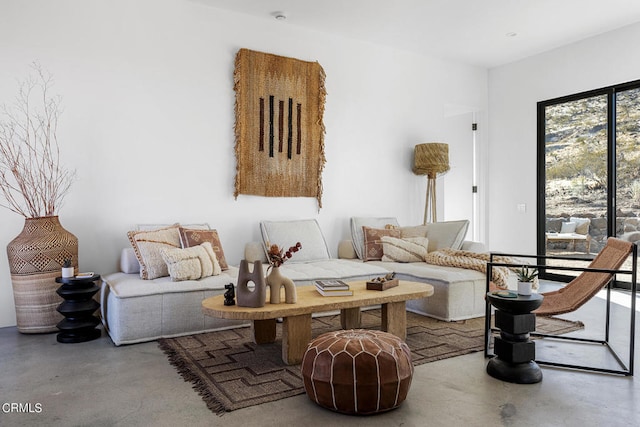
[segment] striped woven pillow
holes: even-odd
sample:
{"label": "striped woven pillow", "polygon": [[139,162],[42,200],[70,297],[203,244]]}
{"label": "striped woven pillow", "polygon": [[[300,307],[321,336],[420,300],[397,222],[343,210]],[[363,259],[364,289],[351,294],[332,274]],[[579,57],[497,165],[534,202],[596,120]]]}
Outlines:
{"label": "striped woven pillow", "polygon": [[428,252],[428,238],[424,237],[398,238],[387,236],[383,236],[381,239],[383,251],[382,261],[395,262],[422,262],[427,254]]}

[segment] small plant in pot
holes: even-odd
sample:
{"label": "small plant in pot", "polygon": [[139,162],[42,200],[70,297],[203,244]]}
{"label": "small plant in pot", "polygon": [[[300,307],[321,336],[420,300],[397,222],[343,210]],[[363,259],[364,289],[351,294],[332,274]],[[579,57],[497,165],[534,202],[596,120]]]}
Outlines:
{"label": "small plant in pot", "polygon": [[75,271],[70,258],[66,258],[68,259],[65,259],[62,268],[62,277],[65,278],[69,278],[74,277]]}
{"label": "small plant in pot", "polygon": [[524,265],[520,268],[515,270],[518,278],[518,295],[531,295],[533,285],[538,276],[538,272],[537,268]]}

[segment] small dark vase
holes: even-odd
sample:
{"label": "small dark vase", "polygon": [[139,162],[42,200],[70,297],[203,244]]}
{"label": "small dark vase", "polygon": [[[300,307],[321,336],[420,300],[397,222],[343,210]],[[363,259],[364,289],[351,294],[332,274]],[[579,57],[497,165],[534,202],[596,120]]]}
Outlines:
{"label": "small dark vase", "polygon": [[61,226],[58,216],[49,217],[27,218],[21,233],[7,245],[7,252],[13,289],[18,331],[22,333],[35,333],[58,332],[56,324],[64,318],[56,309],[63,300],[59,296],[56,291],[59,286],[54,280],[61,275],[61,269],[66,259],[71,259],[72,265],[77,271],[78,263],[78,238]]}

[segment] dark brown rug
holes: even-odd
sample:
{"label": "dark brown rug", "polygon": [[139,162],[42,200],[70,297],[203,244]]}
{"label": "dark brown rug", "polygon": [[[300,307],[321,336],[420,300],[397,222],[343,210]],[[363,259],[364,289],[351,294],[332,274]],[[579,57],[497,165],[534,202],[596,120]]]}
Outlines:
{"label": "dark brown rug", "polygon": [[[300,365],[287,366],[281,359],[281,325],[278,324],[278,338],[275,343],[258,346],[251,341],[250,328],[242,328],[159,340],[159,346],[168,355],[170,363],[175,367],[186,381],[193,383],[193,387],[202,397],[210,409],[220,415],[226,412],[304,393]],[[483,350],[484,330],[484,317],[455,322],[445,322],[407,312],[407,336],[406,341],[412,352],[413,364],[417,365]],[[562,334],[582,328],[582,323],[553,318],[537,317],[537,331],[552,334]],[[311,336],[315,337],[327,331],[340,329],[340,315],[313,318]],[[362,327],[366,329],[380,329],[380,309],[366,311],[362,313]]]}

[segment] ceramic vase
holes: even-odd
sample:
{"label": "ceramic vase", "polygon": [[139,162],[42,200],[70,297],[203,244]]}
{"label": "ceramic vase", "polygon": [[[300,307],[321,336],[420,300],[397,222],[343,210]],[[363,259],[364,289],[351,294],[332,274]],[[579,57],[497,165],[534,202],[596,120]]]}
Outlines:
{"label": "ceramic vase", "polygon": [[518,281],[518,288],[517,293],[520,295],[526,296],[531,295],[532,291],[532,286],[533,282],[528,282]]}
{"label": "ceramic vase", "polygon": [[55,282],[56,277],[60,276],[65,259],[71,259],[73,268],[78,267],[78,238],[62,227],[57,216],[49,217],[27,218],[21,233],[7,245],[7,252],[15,303],[17,326],[18,331],[22,333],[34,333],[57,332],[56,324],[64,318],[56,309],[63,300],[57,295],[56,291],[60,285]]}
{"label": "ceramic vase", "polygon": [[[261,262],[256,260],[253,264],[253,270],[249,272],[249,266],[247,260],[241,260],[239,270],[236,293],[237,305],[243,307],[263,307],[266,302],[266,284]],[[254,283],[253,289],[249,289],[249,281]]]}
{"label": "ceramic vase", "polygon": [[62,278],[70,278],[75,276],[75,271],[74,267],[62,267],[62,273],[61,271]]}
{"label": "ceramic vase", "polygon": [[285,291],[285,302],[289,304],[297,303],[297,294],[295,285],[291,279],[286,277],[281,274],[279,267],[273,266],[266,278],[266,282],[270,289],[270,304],[276,304],[281,303],[281,288],[284,287]]}

